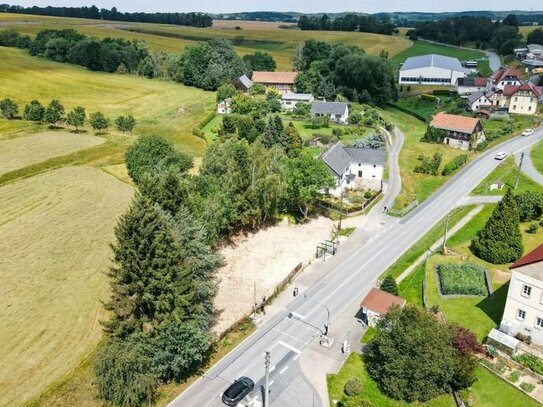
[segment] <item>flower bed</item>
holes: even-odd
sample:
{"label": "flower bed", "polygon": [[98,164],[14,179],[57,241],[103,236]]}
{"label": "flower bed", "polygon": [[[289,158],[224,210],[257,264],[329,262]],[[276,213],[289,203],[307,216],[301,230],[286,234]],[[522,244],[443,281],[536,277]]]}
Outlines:
{"label": "flower bed", "polygon": [[486,274],[484,269],[477,265],[469,263],[462,264],[446,263],[437,265],[438,283],[442,295],[464,295],[487,296],[489,292],[487,284]]}

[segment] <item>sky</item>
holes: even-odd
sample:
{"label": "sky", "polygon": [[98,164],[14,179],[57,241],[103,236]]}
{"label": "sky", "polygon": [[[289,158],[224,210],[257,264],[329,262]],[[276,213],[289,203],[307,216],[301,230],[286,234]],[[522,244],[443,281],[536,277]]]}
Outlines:
{"label": "sky", "polygon": [[140,11],[151,12],[155,11],[168,12],[183,12],[196,11],[216,13],[247,11],[281,11],[316,12],[334,12],[351,11],[373,13],[377,12],[408,11],[426,11],[430,12],[478,10],[509,10],[513,8],[517,10],[543,9],[538,0],[518,0],[513,2],[502,0],[446,0],[442,1],[432,0],[291,0],[183,0],[179,1],[167,0],[116,0],[96,0],[92,1],[64,0],[6,0],[5,3],[27,6],[89,6],[94,4],[100,8],[110,8],[114,6],[120,11]]}

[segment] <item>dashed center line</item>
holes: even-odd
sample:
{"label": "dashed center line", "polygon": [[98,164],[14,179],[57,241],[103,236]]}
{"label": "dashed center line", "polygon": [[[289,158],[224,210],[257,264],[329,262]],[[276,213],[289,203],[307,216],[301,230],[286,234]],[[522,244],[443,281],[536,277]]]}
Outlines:
{"label": "dashed center line", "polygon": [[283,374],[288,368],[288,366],[285,366],[279,373],[279,374]]}

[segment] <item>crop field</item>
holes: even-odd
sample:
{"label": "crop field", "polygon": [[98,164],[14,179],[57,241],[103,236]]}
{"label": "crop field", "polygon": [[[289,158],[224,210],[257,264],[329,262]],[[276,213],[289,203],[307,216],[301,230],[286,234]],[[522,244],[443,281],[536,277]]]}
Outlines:
{"label": "crop field", "polygon": [[68,154],[85,148],[92,147],[105,142],[104,138],[79,133],[73,134],[66,132],[46,132],[23,137],[0,141],[0,156],[2,159],[0,162],[0,174],[1,174],[41,162],[50,158]]}
{"label": "crop field", "polygon": [[296,23],[271,22],[263,21],[256,21],[234,20],[213,20],[213,29],[235,29],[248,30],[263,30],[278,29],[282,27],[297,27]]}
{"label": "crop field", "polygon": [[0,188],[0,206],[2,210],[0,217],[0,252],[3,263],[0,278],[0,340],[0,405],[16,406],[38,394],[73,368],[83,355],[91,350],[99,339],[101,330],[98,321],[103,315],[100,300],[107,297],[107,281],[104,273],[109,265],[110,251],[108,245],[113,236],[113,225],[132,197],[133,188],[96,168],[83,166],[63,168],[9,184]]}
{"label": "crop field", "polygon": [[[292,55],[298,44],[308,39],[316,39],[329,42],[356,45],[364,49],[370,54],[378,55],[382,50],[388,51],[390,57],[408,48],[413,42],[402,36],[388,36],[375,34],[348,32],[332,32],[291,30],[279,29],[277,23],[235,22],[236,26],[240,26],[241,30],[212,28],[208,29],[201,29],[189,27],[140,23],[111,22],[92,20],[11,14],[7,13],[0,15],[0,24],[17,30],[25,34],[34,35],[41,30],[49,28],[53,29],[72,28],[86,34],[102,38],[107,37],[115,37],[144,40],[152,49],[170,52],[180,52],[188,45],[214,38],[226,38],[231,40],[241,54],[253,53],[259,50],[268,52],[277,60],[279,70],[290,70]],[[219,25],[226,24],[220,20]]]}

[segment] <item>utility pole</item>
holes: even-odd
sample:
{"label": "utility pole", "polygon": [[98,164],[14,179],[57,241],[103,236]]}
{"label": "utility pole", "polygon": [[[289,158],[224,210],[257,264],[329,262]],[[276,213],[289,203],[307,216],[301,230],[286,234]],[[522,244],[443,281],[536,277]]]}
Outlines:
{"label": "utility pole", "polygon": [[514,189],[516,190],[518,186],[519,178],[520,174],[524,159],[525,154],[523,151],[521,154],[518,170],[516,176]]}
{"label": "utility pole", "polygon": [[254,315],[255,320],[256,320],[257,314],[257,307],[256,290],[256,281],[254,281],[254,301],[253,305]]}
{"label": "utility pole", "polygon": [[446,254],[446,245],[449,222],[450,212],[450,210],[447,214],[445,228],[443,242],[443,246],[442,248],[443,254]]}
{"label": "utility pole", "polygon": [[343,214],[343,209],[344,195],[344,191],[342,190],[340,197],[340,215],[338,225],[338,236],[341,231]]}
{"label": "utility pole", "polygon": [[269,351],[265,351],[265,388],[264,403],[264,407],[269,407],[269,373],[271,361],[271,356]]}

